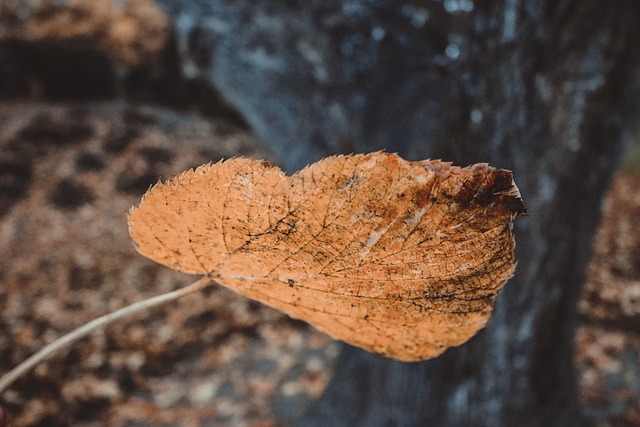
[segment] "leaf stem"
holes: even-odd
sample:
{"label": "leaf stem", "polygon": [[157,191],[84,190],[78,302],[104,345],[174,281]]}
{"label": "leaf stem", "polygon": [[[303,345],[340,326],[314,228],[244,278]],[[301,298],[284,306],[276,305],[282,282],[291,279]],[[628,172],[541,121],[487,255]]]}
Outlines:
{"label": "leaf stem", "polygon": [[95,331],[115,321],[152,307],[176,300],[182,297],[199,291],[214,283],[212,279],[206,276],[185,287],[146,299],[132,304],[97,318],[85,324],[66,334],[44,347],[1,377],[0,380],[0,394],[4,392],[10,385],[22,375],[36,366],[43,361],[49,358],[64,348]]}

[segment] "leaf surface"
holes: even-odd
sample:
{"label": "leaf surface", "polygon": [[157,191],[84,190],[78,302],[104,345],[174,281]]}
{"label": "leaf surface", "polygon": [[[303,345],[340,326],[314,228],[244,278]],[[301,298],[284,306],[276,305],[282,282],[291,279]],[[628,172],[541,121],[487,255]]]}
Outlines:
{"label": "leaf surface", "polygon": [[369,154],[327,157],[290,176],[267,162],[236,158],[184,172],[150,189],[129,216],[130,233],[140,253],[171,268],[190,273],[204,274],[236,292],[259,301],[309,323],[336,338],[370,351],[408,362],[435,357],[449,347],[464,343],[488,322],[496,294],[515,271],[512,221],[526,211],[510,172],[479,164],[462,168],[438,161],[409,162],[391,153],[377,152]]}

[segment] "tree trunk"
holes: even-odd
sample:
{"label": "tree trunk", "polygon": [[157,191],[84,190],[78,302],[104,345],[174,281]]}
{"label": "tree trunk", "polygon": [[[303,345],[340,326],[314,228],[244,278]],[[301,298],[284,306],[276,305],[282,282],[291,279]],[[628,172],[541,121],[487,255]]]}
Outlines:
{"label": "tree trunk", "polygon": [[[223,1],[197,3],[202,21],[197,40],[191,37],[190,53],[227,98],[283,160],[290,171],[335,151],[369,151],[382,147],[410,158],[442,158],[462,165],[479,161],[513,170],[530,215],[516,225],[518,271],[496,301],[494,315],[487,328],[468,342],[431,361],[410,364],[393,361],[345,346],[335,368],[334,377],[322,398],[297,425],[311,426],[563,426],[579,424],[573,367],[573,343],[575,310],[601,202],[628,133],[636,122],[632,107],[638,95],[638,47],[639,6],[632,0],[610,3],[603,0],[462,0],[395,2],[388,0],[352,2],[294,0],[255,3]],[[180,1],[162,0],[169,9]],[[178,30],[195,34],[192,27]]]}
{"label": "tree trunk", "polygon": [[415,149],[421,154],[450,159],[463,164],[480,161],[513,169],[530,214],[516,225],[518,270],[496,302],[494,315],[487,328],[465,345],[449,351],[436,360],[415,364],[402,364],[345,347],[336,367],[334,378],[321,401],[299,425],[312,426],[418,426],[580,426],[576,402],[573,355],[575,307],[583,280],[602,195],[607,187],[631,119],[629,92],[636,92],[638,82],[630,71],[635,62],[636,34],[630,26],[638,13],[631,7],[607,6],[605,2],[506,1],[477,6],[475,20],[494,18],[496,27],[465,41],[461,48],[470,52],[448,75],[459,92],[450,107],[449,120],[442,124],[444,139]]}

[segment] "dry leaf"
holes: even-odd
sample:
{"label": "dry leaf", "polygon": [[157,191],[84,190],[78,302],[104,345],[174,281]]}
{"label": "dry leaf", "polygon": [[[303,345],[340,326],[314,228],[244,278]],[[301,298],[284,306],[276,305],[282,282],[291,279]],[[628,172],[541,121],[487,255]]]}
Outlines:
{"label": "dry leaf", "polygon": [[379,152],[363,155],[336,156],[323,159],[288,177],[280,169],[266,162],[237,158],[185,172],[151,188],[129,215],[130,233],[140,253],[160,263],[183,272],[205,274],[233,290],[303,320],[334,337],[367,350],[405,361],[421,360],[437,356],[447,348],[465,342],[485,325],[491,313],[493,298],[514,272],[514,241],[511,229],[512,221],[526,211],[510,172],[479,163],[463,169],[438,161],[408,162],[393,154]]}

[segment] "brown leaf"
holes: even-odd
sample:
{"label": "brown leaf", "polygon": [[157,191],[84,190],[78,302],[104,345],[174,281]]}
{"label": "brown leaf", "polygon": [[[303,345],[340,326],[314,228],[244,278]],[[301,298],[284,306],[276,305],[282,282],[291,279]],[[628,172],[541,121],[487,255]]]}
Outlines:
{"label": "brown leaf", "polygon": [[511,230],[512,221],[526,211],[510,172],[479,163],[463,169],[438,161],[408,162],[393,154],[378,152],[372,154],[328,157],[288,177],[280,169],[266,162],[237,158],[184,172],[150,189],[129,216],[130,232],[140,253],[160,263],[185,272],[206,274],[233,290],[303,320],[334,337],[367,350],[405,361],[421,360],[437,356],[447,348],[465,342],[486,324],[491,312],[494,297],[514,272],[514,241]]}

